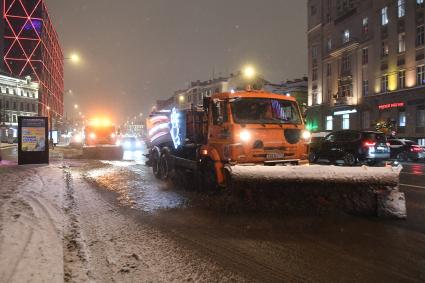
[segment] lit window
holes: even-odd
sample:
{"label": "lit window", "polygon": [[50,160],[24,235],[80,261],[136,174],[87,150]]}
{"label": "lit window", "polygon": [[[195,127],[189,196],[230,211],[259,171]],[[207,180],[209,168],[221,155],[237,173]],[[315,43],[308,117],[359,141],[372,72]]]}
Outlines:
{"label": "lit window", "polygon": [[381,45],[382,45],[381,50],[381,57],[385,57],[389,55],[389,47],[388,42],[383,41]]}
{"label": "lit window", "polygon": [[387,92],[388,90],[388,75],[383,75],[381,79],[381,92]]}
{"label": "lit window", "polygon": [[399,126],[401,127],[405,127],[406,125],[406,113],[404,112],[400,112],[399,115]]}
{"label": "lit window", "polygon": [[332,131],[333,129],[333,116],[327,116],[326,119],[326,130],[328,131]]}
{"label": "lit window", "polygon": [[350,41],[350,31],[347,29],[348,30],[344,30],[343,35],[343,43],[346,43]]}
{"label": "lit window", "polygon": [[417,69],[417,85],[425,85],[425,67],[423,64],[422,66],[418,66]]}
{"label": "lit window", "polygon": [[388,7],[385,7],[381,9],[381,25],[383,26],[387,25],[389,21],[388,14]]}
{"label": "lit window", "polygon": [[406,74],[405,70],[400,70],[398,73],[398,88],[401,89],[405,88],[405,81],[406,83],[405,72]]}
{"label": "lit window", "polygon": [[425,138],[421,138],[423,139],[418,139],[418,144],[422,146],[425,146]]}
{"label": "lit window", "polygon": [[398,8],[397,7],[398,14],[397,12],[398,18],[400,18],[405,16],[405,0],[398,0],[397,2]]}
{"label": "lit window", "polygon": [[406,48],[405,33],[400,33],[398,36],[398,53],[402,53],[406,51]]}
{"label": "lit window", "polygon": [[368,21],[368,17],[364,17],[366,18],[363,18],[362,23],[362,30],[364,34],[368,33],[369,29]]}
{"label": "lit window", "polygon": [[350,115],[348,114],[344,114],[342,117],[342,129],[344,129],[345,130],[350,128]]}

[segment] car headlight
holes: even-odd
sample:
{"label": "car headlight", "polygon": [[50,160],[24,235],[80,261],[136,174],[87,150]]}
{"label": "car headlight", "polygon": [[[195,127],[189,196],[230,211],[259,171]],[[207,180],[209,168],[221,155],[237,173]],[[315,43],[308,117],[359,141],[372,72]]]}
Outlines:
{"label": "car headlight", "polygon": [[113,139],[117,136],[113,133],[110,135],[112,139]]}
{"label": "car headlight", "polygon": [[302,138],[305,140],[309,140],[311,137],[311,133],[309,131],[305,130],[302,132]]}
{"label": "car headlight", "polygon": [[90,133],[89,137],[91,138],[89,139],[93,139],[92,140],[96,138],[96,134],[94,133]]}
{"label": "car headlight", "polygon": [[74,142],[78,143],[82,142],[82,136],[80,135],[76,135],[74,138]]}
{"label": "car headlight", "polygon": [[119,146],[121,145],[121,142],[120,141],[116,141],[116,145]]}
{"label": "car headlight", "polygon": [[251,139],[251,135],[248,131],[244,130],[245,131],[241,131],[240,134],[240,138],[242,142],[247,142]]}

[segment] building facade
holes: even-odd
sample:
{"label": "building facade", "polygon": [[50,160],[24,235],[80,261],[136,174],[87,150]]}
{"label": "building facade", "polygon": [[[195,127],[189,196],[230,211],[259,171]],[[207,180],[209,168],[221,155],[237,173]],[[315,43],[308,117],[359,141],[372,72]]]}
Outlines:
{"label": "building facade", "polygon": [[306,107],[308,102],[308,77],[303,77],[303,78],[291,80],[288,80],[279,84],[267,83],[263,86],[264,90],[273,93],[290,96],[295,97],[297,101],[302,108]]}
{"label": "building facade", "polygon": [[2,18],[0,21],[0,53],[3,59],[0,67],[4,71],[16,76],[21,77],[31,76],[33,80],[39,82],[38,114],[52,117],[54,121],[58,121],[63,115],[63,92],[64,88],[63,69],[63,54],[58,40],[58,36],[51,21],[44,1],[36,0],[0,0],[1,6]]}
{"label": "building facade", "polygon": [[0,141],[6,141],[10,134],[14,137],[17,137],[18,116],[34,116],[38,115],[38,107],[39,85],[37,82],[32,82],[30,77],[23,79],[17,78],[2,74],[0,74]]}
{"label": "building facade", "polygon": [[254,89],[263,89],[266,84],[270,83],[259,76],[249,79],[244,78],[241,72],[237,72],[236,74],[231,74],[227,77],[221,77],[210,80],[202,81],[198,80],[190,83],[189,87],[185,89],[176,91],[174,92],[173,96],[165,100],[157,100],[156,110],[169,109],[176,107],[179,109],[188,109],[194,106],[203,106],[203,97],[210,97],[212,94],[225,92],[245,90],[249,84],[249,86]]}
{"label": "building facade", "polygon": [[308,67],[309,71],[308,94],[308,124],[313,131],[328,131],[342,129],[375,129],[378,124],[384,122],[392,125],[392,131],[399,137],[415,139],[422,143],[425,143],[425,67],[424,0],[308,0]]}

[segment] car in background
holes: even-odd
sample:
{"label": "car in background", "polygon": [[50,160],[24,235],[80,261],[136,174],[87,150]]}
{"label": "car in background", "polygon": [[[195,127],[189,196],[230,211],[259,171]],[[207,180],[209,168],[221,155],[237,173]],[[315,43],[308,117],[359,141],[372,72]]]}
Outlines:
{"label": "car in background", "polygon": [[384,134],[380,132],[368,131],[342,130],[333,132],[327,135],[320,144],[310,149],[309,159],[312,163],[316,162],[320,159],[325,159],[334,164],[341,160],[344,166],[352,166],[359,164],[375,165],[390,159],[390,147]]}
{"label": "car in background", "polygon": [[69,142],[69,146],[71,147],[78,148],[82,147],[83,143],[83,135],[79,132],[74,132],[73,134],[72,132]]}
{"label": "car in background", "polygon": [[139,138],[132,136],[125,136],[121,138],[117,143],[125,149],[123,150],[139,150],[143,148],[143,143]]}
{"label": "car in background", "polygon": [[415,142],[410,140],[404,139],[391,139],[387,141],[390,143],[391,154],[391,158],[396,159],[400,161],[407,161],[409,160],[414,161],[425,160],[425,148],[419,145]]}

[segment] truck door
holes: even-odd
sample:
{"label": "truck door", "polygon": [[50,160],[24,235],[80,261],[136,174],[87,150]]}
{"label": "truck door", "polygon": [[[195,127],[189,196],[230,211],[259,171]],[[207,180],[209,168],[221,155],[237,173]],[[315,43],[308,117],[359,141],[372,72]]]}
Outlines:
{"label": "truck door", "polygon": [[213,99],[211,102],[210,121],[210,125],[208,131],[208,144],[215,147],[221,154],[225,145],[229,143],[230,133],[229,129],[228,114],[228,102],[224,100]]}

